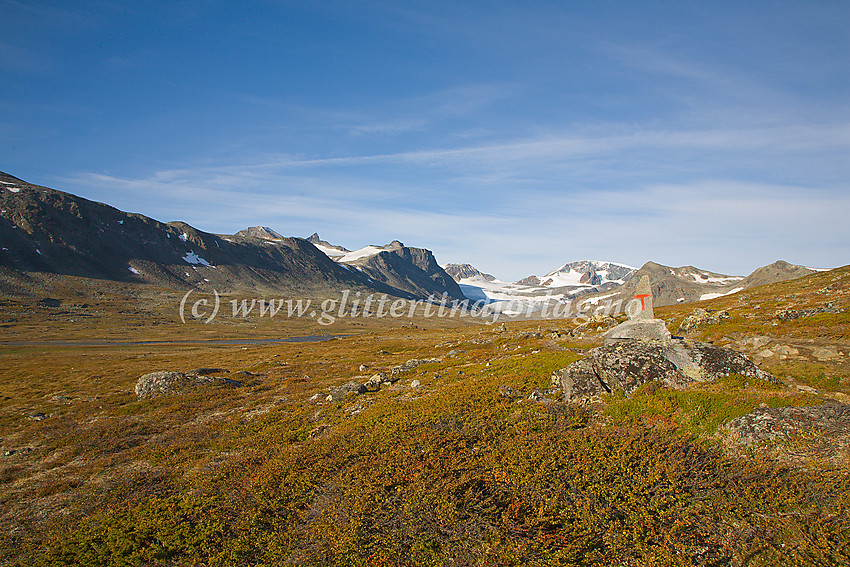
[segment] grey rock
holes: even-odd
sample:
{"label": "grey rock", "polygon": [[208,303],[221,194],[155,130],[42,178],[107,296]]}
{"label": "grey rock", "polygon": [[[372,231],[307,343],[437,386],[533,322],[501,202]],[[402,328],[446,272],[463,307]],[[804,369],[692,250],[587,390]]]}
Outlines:
{"label": "grey rock", "polygon": [[744,416],[731,420],[725,427],[729,434],[731,440],[739,444],[748,445],[770,440],[786,440],[799,433],[812,432],[828,438],[843,437],[846,441],[850,434],[850,405],[830,400],[818,406],[769,408],[759,408]]}
{"label": "grey rock", "polygon": [[217,376],[200,376],[168,371],[160,371],[146,374],[140,377],[135,387],[135,392],[139,400],[153,398],[163,395],[171,394],[200,387],[217,386],[237,386],[241,384],[237,381]]}
{"label": "grey rock", "polygon": [[158,372],[149,373],[140,377],[135,387],[135,392],[138,399],[142,399],[151,398],[166,394],[171,393],[179,389],[180,385],[184,385],[188,383],[187,375],[179,372],[163,371],[156,371]]}
{"label": "grey rock", "polygon": [[502,385],[499,389],[499,395],[507,398],[511,400],[521,398],[524,396],[521,392],[510,386]]}
{"label": "grey rock", "polygon": [[596,371],[592,357],[578,361],[563,369],[557,371],[553,374],[550,387],[562,389],[564,401],[579,398],[591,398],[603,393],[610,393],[610,389],[600,378]]}
{"label": "grey rock", "polygon": [[[732,349],[706,343],[692,342],[677,340],[669,347],[665,349],[665,355],[676,364],[676,358],[669,353],[678,348],[678,352],[683,353],[699,368],[699,376],[690,375],[686,372],[682,372],[694,380],[701,381],[714,381],[722,377],[734,374],[738,374],[744,377],[776,383],[781,383],[770,374],[760,369],[742,354]],[[683,369],[677,365],[681,371]]]}
{"label": "grey rock", "polygon": [[738,342],[739,347],[745,350],[757,350],[761,349],[766,346],[770,343],[772,339],[766,336],[755,336]]}
{"label": "grey rock", "polygon": [[830,346],[826,347],[816,347],[812,349],[812,356],[821,361],[828,361],[837,359],[843,355],[836,347]]}
{"label": "grey rock", "polygon": [[350,381],[343,385],[332,388],[327,398],[330,401],[339,401],[349,394],[355,394],[355,395],[363,393],[367,391],[364,385],[355,381]]}
{"label": "grey rock", "polygon": [[386,381],[386,374],[382,373],[378,373],[370,377],[364,384],[365,389],[371,392],[378,391],[383,383]]}
{"label": "grey rock", "polygon": [[604,334],[603,337],[606,345],[624,341],[640,341],[644,340],[659,341],[662,343],[668,343],[672,337],[663,320],[657,319],[633,319],[616,326]]}
{"label": "grey rock", "polygon": [[402,364],[394,367],[390,370],[390,377],[391,381],[395,382],[400,374],[411,370],[423,364],[438,363],[443,361],[440,359],[411,359]]}
{"label": "grey rock", "polygon": [[701,308],[696,308],[689,316],[685,318],[677,329],[677,333],[681,335],[687,334],[695,331],[707,325],[718,324],[723,320],[732,319],[727,311],[713,311],[711,312]]}
{"label": "grey rock", "polygon": [[527,398],[528,400],[535,401],[539,403],[554,403],[555,400],[547,396],[548,392],[535,387]]}
{"label": "grey rock", "polygon": [[421,385],[420,381],[418,380],[413,380],[410,385],[412,389],[418,389]]}
{"label": "grey rock", "polygon": [[190,374],[200,376],[208,376],[223,373],[227,373],[228,370],[221,368],[214,368],[200,367],[202,368],[197,368],[188,372]]}
{"label": "grey rock", "polygon": [[785,309],[776,311],[775,315],[777,319],[785,321],[793,320],[804,317],[808,317],[823,313],[837,313],[842,312],[831,304],[826,304],[824,307],[798,310],[789,310]]}
{"label": "grey rock", "polygon": [[777,353],[781,355],[790,356],[794,356],[799,355],[800,351],[796,348],[792,347],[788,345],[778,345],[772,349]]}
{"label": "grey rock", "polygon": [[608,391],[614,391],[620,387],[626,394],[630,394],[643,384],[653,381],[658,381],[670,386],[676,386],[688,381],[670,360],[666,358],[663,346],[658,344],[629,341],[624,343],[594,349],[593,356],[594,369],[600,379],[607,387]]}
{"label": "grey rock", "polygon": [[704,343],[690,343],[679,339],[666,344],[650,341],[623,341],[592,349],[588,357],[554,373],[551,379],[551,387],[562,390],[564,400],[591,398],[620,389],[628,396],[645,383],[656,381],[668,387],[677,388],[694,381],[713,381],[722,376],[737,374],[747,377],[776,382],[775,378],[757,367],[743,355],[734,350]]}

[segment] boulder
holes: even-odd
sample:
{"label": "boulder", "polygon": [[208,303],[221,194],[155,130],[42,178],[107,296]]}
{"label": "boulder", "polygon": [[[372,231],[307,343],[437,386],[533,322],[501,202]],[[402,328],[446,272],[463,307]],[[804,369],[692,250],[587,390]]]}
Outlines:
{"label": "boulder", "polygon": [[209,367],[203,367],[190,370],[188,374],[200,376],[209,376],[222,373],[227,373],[228,369]]}
{"label": "boulder", "polygon": [[237,386],[241,384],[234,380],[213,376],[201,376],[169,371],[158,371],[140,376],[135,387],[135,392],[138,399],[147,399],[191,389],[213,386]]}
{"label": "boulder", "polygon": [[542,390],[538,388],[534,388],[531,393],[527,398],[529,400],[545,404],[552,403],[556,400],[548,397],[549,391],[547,390]]}
{"label": "boulder", "polygon": [[700,308],[696,308],[691,314],[683,320],[677,330],[677,334],[684,335],[695,331],[704,326],[708,325],[717,324],[726,319],[732,319],[728,311],[710,311]]}
{"label": "boulder", "polygon": [[350,381],[345,384],[337,387],[331,388],[330,392],[326,399],[329,401],[339,401],[349,394],[360,394],[367,391],[366,387],[361,383],[354,381]]}
{"label": "boulder", "polygon": [[592,357],[578,361],[563,369],[557,371],[553,374],[550,385],[551,388],[561,388],[564,400],[595,397],[602,393],[610,393],[608,386],[602,382],[594,366]]}
{"label": "boulder", "polygon": [[383,383],[385,383],[386,379],[386,375],[382,372],[376,374],[372,376],[363,384],[367,391],[372,392],[378,391]]}
{"label": "boulder", "polygon": [[390,380],[394,382],[398,380],[398,376],[403,373],[411,370],[421,365],[426,364],[442,362],[442,359],[411,359],[402,364],[393,367],[390,372]]}
{"label": "boulder", "polygon": [[783,321],[789,321],[804,317],[809,317],[823,313],[830,313],[834,314],[842,312],[831,303],[828,303],[822,307],[808,309],[794,310],[782,309],[775,311],[776,318]]}
{"label": "boulder", "polygon": [[764,441],[788,440],[800,433],[813,433],[821,436],[825,439],[837,440],[846,445],[850,438],[850,405],[830,400],[820,405],[804,407],[759,408],[748,414],[732,420],[724,427],[728,433],[730,440],[738,444],[747,446]]}
{"label": "boulder", "polygon": [[510,386],[506,385],[501,385],[499,389],[499,395],[512,400],[521,398],[523,397],[523,393]]}
{"label": "boulder", "polygon": [[760,369],[751,361],[740,353],[732,349],[706,343],[675,340],[665,347],[665,357],[676,365],[677,369],[689,379],[696,381],[714,381],[721,377],[736,374],[749,378],[777,383],[781,383],[770,374]]}
{"label": "boulder", "polygon": [[652,341],[623,341],[592,349],[588,357],[554,373],[551,380],[551,387],[561,389],[564,400],[591,398],[620,389],[628,396],[645,383],[656,381],[668,387],[679,388],[693,381],[713,381],[722,376],[737,374],[755,379],[777,381],[771,375],[761,370],[739,352],[730,349],[708,344],[673,340],[666,344]]}

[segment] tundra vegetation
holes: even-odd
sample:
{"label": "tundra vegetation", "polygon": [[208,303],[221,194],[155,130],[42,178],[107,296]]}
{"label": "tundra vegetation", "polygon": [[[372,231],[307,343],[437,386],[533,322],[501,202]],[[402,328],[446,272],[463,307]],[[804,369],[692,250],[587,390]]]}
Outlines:
{"label": "tundra vegetation", "polygon": [[[847,403],[850,392],[850,268],[843,268],[699,303],[701,308],[730,314],[691,331],[688,338],[741,349],[781,384],[732,376],[675,390],[650,382],[627,397],[621,390],[582,402],[565,402],[549,389],[551,375],[601,343],[602,325],[586,325],[582,333],[570,334],[574,321],[507,320],[504,327],[462,319],[344,317],[327,327],[305,318],[220,318],[209,324],[179,322],[174,292],[67,278],[56,284],[53,303],[11,298],[0,302],[3,347],[0,353],[0,503],[2,563],[13,565],[348,565],[847,565],[850,561],[850,462],[845,438],[813,432],[741,447],[730,440],[725,424],[758,408],[821,405],[826,399]],[[140,375],[164,370],[228,378],[240,383],[189,388],[139,400],[133,390]],[[693,311],[695,304],[655,308],[672,331]],[[363,383],[381,371],[380,388],[328,397],[332,389],[352,381]],[[345,335],[319,342],[250,342],[317,334]],[[777,314],[815,309],[829,302],[836,310],[797,317]],[[391,370],[413,359],[428,361],[393,374]],[[527,399],[536,388],[549,400]]]}

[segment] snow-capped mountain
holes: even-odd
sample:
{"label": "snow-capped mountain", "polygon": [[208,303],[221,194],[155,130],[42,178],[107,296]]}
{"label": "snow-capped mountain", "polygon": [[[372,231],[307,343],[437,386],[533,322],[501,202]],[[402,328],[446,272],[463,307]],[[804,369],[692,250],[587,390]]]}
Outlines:
{"label": "snow-capped mountain", "polygon": [[[486,302],[491,310],[505,309],[509,312],[526,312],[531,313],[542,310],[546,305],[566,302],[584,294],[606,290],[623,285],[637,269],[620,263],[583,260],[565,264],[541,277],[533,276],[511,283],[483,274],[475,268],[467,264],[447,266],[447,271],[454,276],[465,296],[471,300]],[[467,266],[465,270],[448,269],[452,266]]]}
{"label": "snow-capped mountain", "polygon": [[751,287],[797,278],[814,273],[813,269],[787,263],[781,260],[767,266],[757,269],[748,276],[734,276],[716,273],[691,266],[671,267],[652,262],[648,262],[635,273],[630,280],[621,286],[590,295],[585,300],[597,303],[603,301],[613,303],[630,301],[637,283],[643,275],[647,275],[651,282],[654,304],[658,306],[708,300],[737,293]]}
{"label": "snow-capped mountain", "polygon": [[332,259],[338,259],[346,254],[350,252],[350,251],[343,247],[332,244],[324,240],[320,239],[318,233],[315,233],[306,239],[309,242]]}
{"label": "snow-capped mountain", "polygon": [[584,260],[568,263],[548,273],[540,279],[540,285],[550,287],[581,286],[599,286],[607,283],[622,284],[629,280],[638,269],[627,265],[611,262]]}

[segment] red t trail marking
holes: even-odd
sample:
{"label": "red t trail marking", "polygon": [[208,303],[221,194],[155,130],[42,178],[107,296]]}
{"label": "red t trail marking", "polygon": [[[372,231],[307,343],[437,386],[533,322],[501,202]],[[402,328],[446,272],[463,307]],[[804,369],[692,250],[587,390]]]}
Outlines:
{"label": "red t trail marking", "polygon": [[639,294],[634,296],[635,299],[640,299],[641,305],[641,309],[645,311],[645,299],[646,297],[650,297],[652,296],[651,292],[650,294]]}

